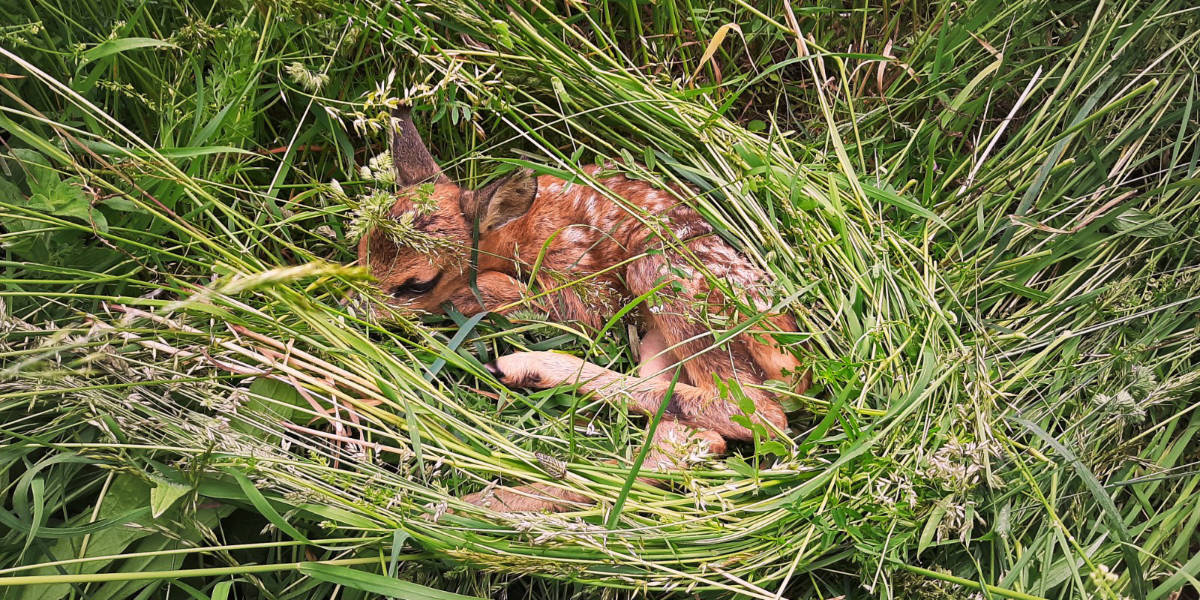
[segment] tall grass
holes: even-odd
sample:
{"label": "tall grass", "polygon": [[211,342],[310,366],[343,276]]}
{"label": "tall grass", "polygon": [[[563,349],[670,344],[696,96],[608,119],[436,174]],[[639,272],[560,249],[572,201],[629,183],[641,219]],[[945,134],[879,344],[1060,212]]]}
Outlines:
{"label": "tall grass", "polygon": [[[8,597],[372,597],[699,595],[705,597],[1175,598],[1200,591],[1196,338],[1200,303],[1196,102],[1200,12],[1182,2],[947,2],[867,5],[658,2],[566,4],[264,2],[239,5],[102,1],[22,3],[0,25],[0,86],[3,343],[0,583]],[[643,434],[626,412],[565,390],[507,391],[480,366],[511,349],[559,349],[632,371],[629,335],[620,325],[601,335],[570,324],[486,316],[373,321],[355,295],[369,289],[347,237],[357,198],[390,190],[359,169],[384,148],[388,107],[411,102],[435,153],[457,180],[476,185],[519,165],[569,177],[602,158],[639,177],[692,186],[695,204],[731,242],[778,278],[778,304],[796,313],[805,333],[784,338],[813,368],[817,385],[804,395],[780,390],[791,412],[791,437],[661,476],[670,486],[622,488]],[[499,515],[456,500],[496,482],[550,482],[596,498],[595,509],[559,515]]]}

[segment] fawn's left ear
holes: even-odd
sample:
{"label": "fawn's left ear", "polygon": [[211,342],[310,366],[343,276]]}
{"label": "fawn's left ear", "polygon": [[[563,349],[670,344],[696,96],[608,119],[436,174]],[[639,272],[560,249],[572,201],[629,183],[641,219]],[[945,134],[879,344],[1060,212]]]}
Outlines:
{"label": "fawn's left ear", "polygon": [[470,199],[462,207],[466,216],[478,219],[480,233],[493,230],[525,214],[529,209],[537,195],[538,187],[537,178],[531,170],[524,169],[473,192]]}
{"label": "fawn's left ear", "polygon": [[417,131],[412,120],[409,107],[398,107],[391,113],[396,126],[392,133],[390,147],[397,183],[404,186],[436,181],[444,181],[445,177]]}

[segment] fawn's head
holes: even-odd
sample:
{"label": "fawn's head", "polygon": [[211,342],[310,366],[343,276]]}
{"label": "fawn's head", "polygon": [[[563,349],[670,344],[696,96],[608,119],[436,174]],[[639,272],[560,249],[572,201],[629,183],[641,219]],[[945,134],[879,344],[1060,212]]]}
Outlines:
{"label": "fawn's head", "polygon": [[440,313],[440,306],[455,292],[467,286],[473,225],[477,222],[481,238],[526,213],[537,194],[537,179],[530,172],[519,172],[476,190],[465,189],[450,181],[442,172],[417,132],[406,107],[393,112],[393,120],[397,125],[392,134],[390,151],[400,191],[386,217],[387,223],[364,234],[358,249],[359,263],[368,267],[391,304]]}

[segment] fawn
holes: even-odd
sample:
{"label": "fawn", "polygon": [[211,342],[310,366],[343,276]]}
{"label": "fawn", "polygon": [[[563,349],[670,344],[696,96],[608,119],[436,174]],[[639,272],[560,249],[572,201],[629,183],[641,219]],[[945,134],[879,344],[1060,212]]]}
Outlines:
{"label": "fawn", "polygon": [[[598,327],[633,299],[646,296],[638,314],[641,330],[639,376],[624,375],[569,355],[547,352],[519,352],[500,357],[485,367],[509,387],[546,388],[569,384],[613,402],[625,402],[633,412],[654,415],[666,397],[676,363],[683,368],[648,451],[643,468],[664,470],[683,467],[685,447],[722,455],[728,440],[752,440],[752,431],[730,419],[742,413],[734,400],[722,397],[716,379],[738,382],[755,407],[749,419],[779,433],[788,427],[781,404],[761,385],[765,380],[795,377],[800,392],[809,386],[809,373],[802,373],[797,359],[764,333],[797,331],[796,321],[788,314],[766,313],[768,276],[719,237],[705,218],[670,193],[643,181],[585,166],[584,171],[625,202],[617,203],[594,188],[547,175],[517,172],[477,190],[464,189],[447,179],[418,134],[407,108],[395,110],[390,152],[401,191],[386,217],[411,229],[427,244],[408,243],[378,226],[362,237],[358,249],[359,263],[367,266],[392,305],[439,313],[446,302],[465,315],[532,304],[555,319]],[[594,500],[546,483],[517,487],[501,487],[464,497],[465,501],[509,512],[567,510]],[[706,319],[734,324],[756,317],[760,319],[747,331],[720,343]],[[546,293],[533,301],[526,285],[516,277],[541,259],[533,278]],[[472,243],[477,244],[476,292],[470,287]],[[564,286],[564,275],[582,282]]]}

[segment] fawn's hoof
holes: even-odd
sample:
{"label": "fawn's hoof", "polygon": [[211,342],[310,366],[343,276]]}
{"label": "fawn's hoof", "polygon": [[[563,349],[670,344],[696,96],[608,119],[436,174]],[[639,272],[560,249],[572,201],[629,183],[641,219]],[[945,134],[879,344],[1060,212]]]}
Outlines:
{"label": "fawn's hoof", "polygon": [[491,374],[499,380],[504,381],[505,375],[496,362],[497,361],[490,361],[484,365],[485,369]]}
{"label": "fawn's hoof", "polygon": [[579,369],[579,359],[561,354],[546,352],[518,352],[498,357],[484,366],[486,369],[502,383],[511,388],[527,388],[544,389],[567,380],[567,376],[546,377],[547,372],[553,375],[555,370],[562,371],[571,370],[571,376]]}

